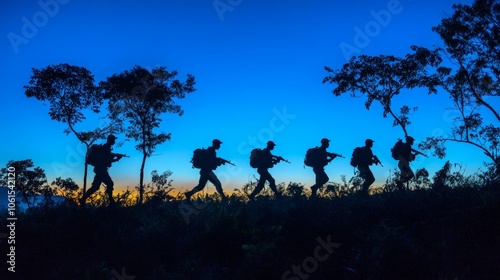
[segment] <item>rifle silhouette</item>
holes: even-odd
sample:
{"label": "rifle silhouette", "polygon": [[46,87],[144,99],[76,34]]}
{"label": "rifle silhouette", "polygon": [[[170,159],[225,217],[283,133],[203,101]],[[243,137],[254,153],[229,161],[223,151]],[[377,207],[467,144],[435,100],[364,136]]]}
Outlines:
{"label": "rifle silhouette", "polygon": [[130,157],[128,155],[124,154],[116,153],[112,153],[113,156],[126,157]]}
{"label": "rifle silhouette", "polygon": [[378,165],[379,163],[382,168],[383,166],[381,162],[378,158],[378,157],[374,155],[373,157],[374,161],[374,163]]}
{"label": "rifle silhouette", "polygon": [[327,155],[331,157],[336,157],[345,158],[343,155],[335,153],[331,153],[327,152]]}
{"label": "rifle silhouette", "polygon": [[273,156],[273,159],[278,160],[279,163],[279,161],[283,161],[289,163],[291,163],[289,161],[280,156]]}
{"label": "rifle silhouette", "polygon": [[231,165],[236,166],[236,165],[225,159],[219,158],[218,157],[219,161],[223,164],[226,164],[227,163]]}
{"label": "rifle silhouette", "polygon": [[425,157],[429,157],[427,155],[417,150],[413,149],[410,149],[417,155],[423,155]]}

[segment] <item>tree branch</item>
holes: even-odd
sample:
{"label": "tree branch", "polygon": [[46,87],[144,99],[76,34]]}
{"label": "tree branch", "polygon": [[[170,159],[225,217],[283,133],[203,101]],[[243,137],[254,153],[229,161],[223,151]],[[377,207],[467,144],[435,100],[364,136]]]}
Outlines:
{"label": "tree branch", "polygon": [[473,83],[468,71],[467,70],[464,66],[461,60],[459,59],[458,61],[460,65],[460,67],[464,70],[467,81],[470,86],[471,93],[472,93],[478,102],[486,107],[492,112],[499,122],[500,122],[500,115],[491,105],[484,101],[480,95],[481,94],[478,94],[474,87]]}
{"label": "tree branch", "polygon": [[486,148],[474,142],[472,142],[468,140],[462,140],[451,138],[441,138],[443,139],[438,139],[439,141],[444,142],[448,141],[460,143],[465,143],[470,144],[482,150],[486,156],[487,156],[495,162],[496,161],[494,155],[489,152]]}

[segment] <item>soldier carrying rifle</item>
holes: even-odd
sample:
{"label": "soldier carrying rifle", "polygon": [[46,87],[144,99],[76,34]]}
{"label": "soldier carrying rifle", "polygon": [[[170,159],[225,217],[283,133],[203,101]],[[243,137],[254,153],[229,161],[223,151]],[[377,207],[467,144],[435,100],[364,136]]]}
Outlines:
{"label": "soldier carrying rifle", "polygon": [[281,197],[281,194],[277,189],[275,182],[275,180],[269,172],[268,169],[273,167],[273,166],[281,161],[289,163],[289,161],[285,160],[283,157],[279,156],[272,155],[271,152],[276,145],[273,141],[268,141],[265,149],[260,150],[256,156],[257,165],[257,171],[260,176],[258,183],[256,187],[249,196],[250,200],[254,199],[257,194],[263,189],[266,181],[268,181],[271,189],[275,194],[276,198]]}
{"label": "soldier carrying rifle", "polygon": [[205,149],[199,149],[195,150],[192,161],[193,167],[200,168],[200,177],[198,185],[191,190],[192,191],[185,192],[186,200],[189,202],[193,194],[200,191],[204,188],[208,181],[214,184],[217,191],[220,195],[222,199],[222,201],[226,201],[227,199],[223,192],[221,183],[213,171],[219,166],[227,163],[233,165],[230,161],[217,157],[216,152],[220,147],[222,143],[219,139],[214,139],[212,142],[212,146]]}
{"label": "soldier carrying rifle", "polygon": [[117,137],[113,135],[108,135],[106,144],[100,145],[92,145],[89,150],[86,157],[86,163],[94,166],[94,170],[95,176],[90,189],[86,192],[80,200],[80,205],[85,205],[87,198],[97,191],[103,182],[106,186],[106,192],[108,195],[109,201],[109,205],[114,205],[115,202],[112,196],[113,189],[114,183],[111,178],[108,172],[108,168],[111,167],[112,163],[118,161],[122,158],[129,156],[122,154],[112,153],[112,145],[114,145]]}
{"label": "soldier carrying rifle", "polygon": [[382,167],[382,164],[377,156],[373,155],[371,148],[373,147],[374,140],[370,139],[365,139],[365,146],[355,148],[353,152],[351,160],[351,164],[353,167],[357,167],[359,171],[360,177],[364,179],[361,192],[367,195],[370,186],[375,180],[374,176],[372,172],[369,167],[370,165],[374,164],[380,164]]}
{"label": "soldier carrying rifle", "polygon": [[327,152],[326,150],[329,146],[330,140],[324,137],[321,141],[321,146],[319,147],[311,148],[306,152],[306,156],[304,161],[305,165],[312,167],[314,172],[316,176],[315,180],[315,184],[311,188],[311,198],[316,197],[317,190],[323,187],[323,185],[329,181],[329,178],[325,172],[324,167],[334,159],[337,157],[345,158],[342,155],[334,153]]}
{"label": "soldier carrying rifle", "polygon": [[401,191],[403,188],[403,184],[409,181],[414,177],[414,173],[410,167],[409,163],[415,159],[416,155],[420,154],[426,157],[428,156],[423,153],[412,148],[414,142],[414,138],[410,136],[406,136],[406,141],[404,144],[401,139],[397,142],[391,150],[392,157],[399,161],[398,166],[400,170],[400,176],[396,182],[398,187]]}

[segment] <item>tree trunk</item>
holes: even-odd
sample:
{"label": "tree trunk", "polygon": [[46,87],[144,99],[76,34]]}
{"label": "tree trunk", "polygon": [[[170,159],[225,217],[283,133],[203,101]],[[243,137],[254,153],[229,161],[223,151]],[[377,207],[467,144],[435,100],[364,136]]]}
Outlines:
{"label": "tree trunk", "polygon": [[143,153],[143,157],[140,171],[140,175],[139,190],[139,199],[138,203],[140,206],[143,202],[143,198],[144,188],[143,183],[144,173],[144,169],[147,156],[146,153]]}
{"label": "tree trunk", "polygon": [[392,109],[388,106],[386,106],[386,109],[400,126],[402,128],[406,138],[407,136],[408,138],[408,134],[405,126],[397,116],[393,113]]}
{"label": "tree trunk", "polygon": [[500,156],[497,156],[495,160],[496,174],[497,178],[499,178],[500,176]]}
{"label": "tree trunk", "polygon": [[83,195],[85,195],[86,191],[86,187],[88,172],[88,165],[86,160],[88,152],[89,152],[90,143],[89,143],[82,141],[82,143],[84,143],[86,147],[86,150],[84,162],[84,169],[83,186]]}
{"label": "tree trunk", "polygon": [[83,194],[85,194],[86,190],[86,186],[88,171],[88,165],[85,161],[84,165],[84,169],[83,186]]}

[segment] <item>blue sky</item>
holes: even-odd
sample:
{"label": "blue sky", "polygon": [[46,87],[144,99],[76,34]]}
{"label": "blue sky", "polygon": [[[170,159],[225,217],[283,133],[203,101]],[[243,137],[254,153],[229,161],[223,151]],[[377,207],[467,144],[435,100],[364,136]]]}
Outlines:
{"label": "blue sky", "polygon": [[[373,166],[373,170],[378,183],[383,182],[398,165],[390,156],[390,148],[403,133],[399,127],[392,127],[392,119],[384,119],[377,103],[368,112],[364,107],[364,98],[336,97],[331,93],[333,85],[321,83],[327,72],[322,67],[340,68],[354,54],[405,56],[412,44],[430,48],[443,43],[431,30],[444,16],[452,14],[452,3],[469,4],[473,1],[384,0],[370,1],[311,1],[297,0],[277,1],[249,0],[115,1],[51,0],[31,1],[4,0],[0,5],[1,54],[2,64],[0,76],[3,95],[1,106],[4,133],[1,142],[0,164],[4,166],[10,160],[33,159],[34,163],[44,169],[50,182],[57,177],[71,177],[78,182],[82,181],[84,151],[75,136],[63,134],[66,125],[50,120],[48,106],[24,95],[23,86],[28,83],[32,67],[41,68],[51,64],[67,63],[85,67],[93,73],[97,82],[137,65],[148,68],[163,66],[178,71],[180,79],[189,73],[196,77],[196,91],[178,102],[184,108],[184,116],[164,115],[161,131],[172,132],[172,139],[157,148],[155,155],[146,161],[146,180],[152,170],[173,172],[174,187],[180,190],[192,189],[198,179],[198,170],[192,169],[189,161],[195,148],[209,146],[215,137],[224,141],[218,155],[236,163],[238,167],[222,166],[216,171],[226,191],[241,186],[257,173],[248,164],[249,151],[255,146],[264,147],[268,139],[277,142],[274,153],[290,160],[291,164],[281,163],[270,171],[278,182],[293,181],[311,185],[314,179],[312,170],[303,166],[305,150],[319,144],[321,137],[332,139],[330,151],[342,154],[347,158],[335,160],[325,168],[332,181],[340,181],[341,174],[354,175],[349,160],[353,148],[362,145],[367,137],[375,140],[373,150],[385,167]],[[429,97],[425,91],[415,90],[397,96],[395,105],[419,106],[419,110],[412,115],[408,133],[415,137],[417,144],[428,136],[449,132],[454,112],[444,110],[451,105],[445,93]],[[134,186],[138,185],[141,156],[134,148],[135,143],[118,136],[123,145],[114,150],[132,156],[112,165],[110,173],[117,186]],[[469,172],[476,172],[487,159],[480,151],[466,145],[449,145],[448,161],[461,164]],[[413,164],[414,169],[425,167],[433,174],[446,160],[419,157]],[[87,120],[77,125],[78,130],[92,129],[101,123],[97,117],[89,114]]]}

